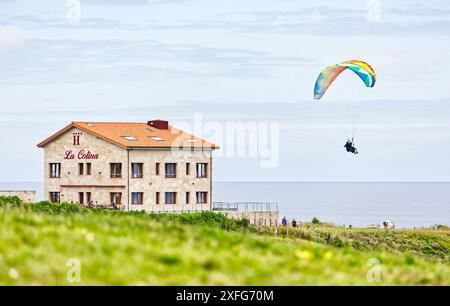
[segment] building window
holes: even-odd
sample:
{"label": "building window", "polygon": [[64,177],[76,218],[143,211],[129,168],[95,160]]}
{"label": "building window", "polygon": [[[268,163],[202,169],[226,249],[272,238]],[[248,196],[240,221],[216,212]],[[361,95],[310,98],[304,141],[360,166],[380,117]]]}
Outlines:
{"label": "building window", "polygon": [[157,141],[164,141],[164,139],[160,137],[156,136],[147,136],[151,139]]}
{"label": "building window", "polygon": [[168,178],[176,178],[176,163],[166,163],[165,166],[165,177]]}
{"label": "building window", "polygon": [[209,193],[205,192],[196,192],[196,199],[198,204],[206,204],[207,202],[207,194]]}
{"label": "building window", "polygon": [[84,204],[84,193],[83,192],[79,192],[79,204]]}
{"label": "building window", "polygon": [[111,178],[118,178],[122,177],[122,164],[120,163],[112,163],[110,164],[111,172]]}
{"label": "building window", "polygon": [[138,204],[143,204],[143,193],[141,192],[132,192],[131,195],[131,204],[140,205]]}
{"label": "building window", "polygon": [[186,175],[190,175],[190,163],[186,163]]}
{"label": "building window", "polygon": [[160,173],[160,163],[156,163],[156,165],[155,169],[156,175],[159,175]]}
{"label": "building window", "polygon": [[120,136],[123,138],[129,141],[137,141],[138,139],[138,138],[131,136]]}
{"label": "building window", "polygon": [[189,204],[190,202],[190,192],[186,192],[186,204]]}
{"label": "building window", "polygon": [[156,204],[160,204],[160,192],[156,192],[156,202],[155,200]]}
{"label": "building window", "polygon": [[[85,163],[87,164],[81,163],[78,164],[79,171],[79,175],[85,175],[83,174],[90,175],[91,175],[92,165],[91,163]],[[83,170],[87,169],[86,170],[86,171]]]}
{"label": "building window", "polygon": [[122,204],[122,193],[118,192],[112,192],[111,194],[110,192],[110,196],[111,204],[114,205],[118,205]]}
{"label": "building window", "polygon": [[143,163],[132,163],[131,166],[132,172],[131,177],[134,178],[142,178],[143,176]]}
{"label": "building window", "polygon": [[87,204],[91,204],[92,203],[91,196],[91,192],[86,192],[86,202]]}
{"label": "building window", "polygon": [[49,194],[50,198],[50,202],[55,203],[59,203],[60,201],[60,192],[50,192]]}
{"label": "building window", "polygon": [[176,204],[176,192],[166,192],[165,195],[165,204]]}
{"label": "building window", "polygon": [[61,172],[61,163],[50,163],[50,178],[60,178]]}
{"label": "building window", "polygon": [[197,163],[197,177],[200,178],[206,178],[207,176],[207,168],[208,164],[206,163]]}

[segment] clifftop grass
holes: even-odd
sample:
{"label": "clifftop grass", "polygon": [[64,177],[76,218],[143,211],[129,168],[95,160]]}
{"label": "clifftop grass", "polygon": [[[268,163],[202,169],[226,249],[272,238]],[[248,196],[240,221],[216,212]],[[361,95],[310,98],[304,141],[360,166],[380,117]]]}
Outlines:
{"label": "clifftop grass", "polygon": [[[140,213],[82,209],[74,205],[41,203],[31,204],[12,203],[0,200],[0,285],[22,284],[27,285],[141,285],[252,285],[359,284],[363,285],[422,284],[450,285],[450,268],[447,264],[423,259],[416,256],[370,250],[362,252],[352,247],[335,247],[304,240],[277,238],[251,233],[244,234],[239,228],[240,224],[215,213],[168,215],[151,215]],[[381,262],[381,282],[368,282],[367,277],[372,257]],[[81,283],[70,283],[66,277],[74,261],[80,263]]]}
{"label": "clifftop grass", "polygon": [[[303,226],[302,232],[298,229],[290,228],[288,234],[285,228],[278,228],[279,236],[306,240],[337,247],[349,247],[356,250],[368,252],[373,251],[384,251],[399,255],[407,254],[446,263],[450,263],[450,231],[422,229],[418,230],[398,229],[394,230],[374,229],[363,229],[357,228],[351,229],[324,224],[310,226],[312,225]],[[271,229],[263,228],[261,229],[255,229],[256,233],[273,236],[275,232]]]}

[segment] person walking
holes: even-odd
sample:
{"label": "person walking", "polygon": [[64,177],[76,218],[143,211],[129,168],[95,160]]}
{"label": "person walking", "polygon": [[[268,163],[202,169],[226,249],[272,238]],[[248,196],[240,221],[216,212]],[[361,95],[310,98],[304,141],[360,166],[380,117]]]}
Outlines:
{"label": "person walking", "polygon": [[285,228],[286,227],[288,223],[285,215],[282,220],[282,224]]}

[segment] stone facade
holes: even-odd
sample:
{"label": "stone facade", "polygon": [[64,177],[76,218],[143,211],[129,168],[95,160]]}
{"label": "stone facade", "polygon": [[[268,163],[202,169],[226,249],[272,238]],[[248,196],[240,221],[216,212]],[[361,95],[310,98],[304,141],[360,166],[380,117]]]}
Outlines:
{"label": "stone facade", "polygon": [[36,200],[36,191],[32,190],[0,190],[0,196],[18,196],[22,201],[27,202],[35,202]]}
{"label": "stone facade", "polygon": [[[83,193],[83,199],[86,204],[88,193],[90,193],[90,200],[93,205],[111,205],[111,193],[121,193],[121,208],[127,210],[144,210],[148,211],[177,210],[209,210],[212,202],[211,178],[212,174],[212,151],[207,149],[172,150],[168,148],[123,148],[95,135],[75,127],[73,127],[44,146],[45,190],[44,189],[46,199],[51,200],[50,193],[55,192],[59,193],[61,202],[80,203],[80,193]],[[131,163],[142,163],[143,178],[133,178],[131,174]],[[176,163],[176,178],[165,178],[165,163]],[[198,178],[196,172],[196,163],[207,163],[207,178]],[[122,171],[120,177],[111,177],[111,163],[121,163]],[[176,204],[165,204],[165,192],[176,192]],[[60,177],[53,178],[50,176],[52,163],[60,164]],[[143,193],[143,199],[142,204],[132,204],[131,193]],[[197,204],[196,192],[207,192],[207,203]],[[79,144],[74,145],[73,137],[74,133],[79,135]],[[84,163],[83,175],[80,175],[79,163]],[[87,163],[90,163],[90,174],[87,174]],[[188,162],[190,170],[188,175],[186,172],[186,166]],[[187,193],[189,191],[189,203],[186,203]],[[155,172],[159,162],[159,175]],[[159,205],[155,202],[159,192]]]}

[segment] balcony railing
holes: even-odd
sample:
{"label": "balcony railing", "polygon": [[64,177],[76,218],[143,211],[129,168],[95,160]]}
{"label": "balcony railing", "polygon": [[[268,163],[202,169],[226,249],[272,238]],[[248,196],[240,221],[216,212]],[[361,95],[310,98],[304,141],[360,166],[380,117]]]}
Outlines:
{"label": "balcony railing", "polygon": [[278,211],[278,203],[274,202],[213,202],[212,209],[214,211]]}

